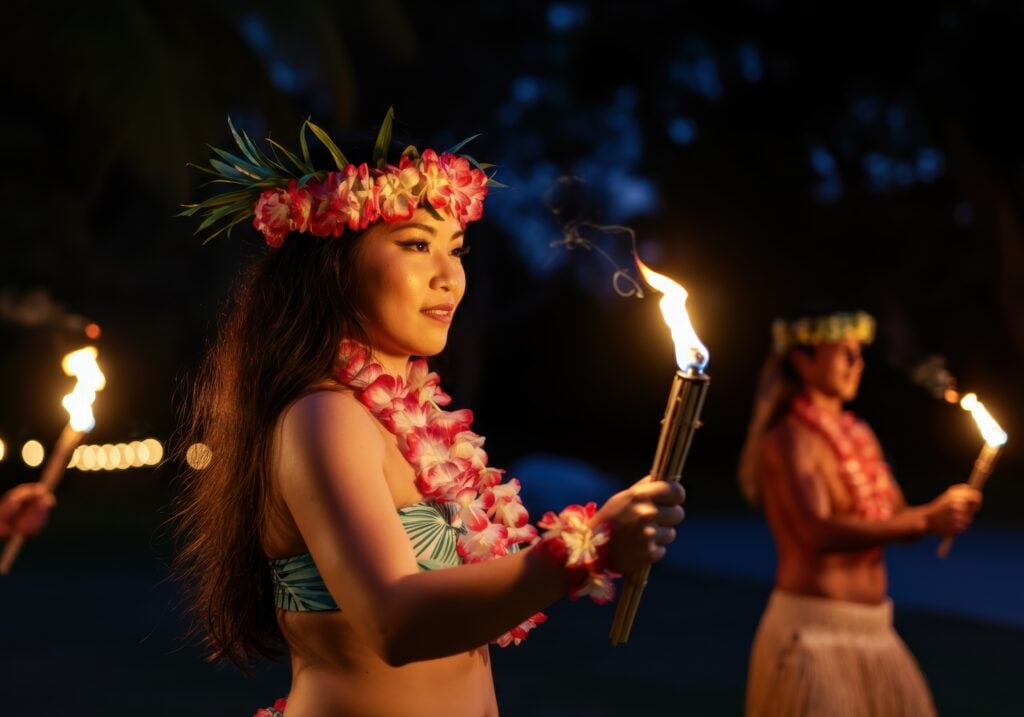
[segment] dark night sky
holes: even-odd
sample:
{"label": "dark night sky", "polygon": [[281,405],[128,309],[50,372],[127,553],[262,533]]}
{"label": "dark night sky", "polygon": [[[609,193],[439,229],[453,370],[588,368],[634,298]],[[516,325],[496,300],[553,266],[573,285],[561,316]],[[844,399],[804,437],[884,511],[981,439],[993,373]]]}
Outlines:
{"label": "dark night sky", "polygon": [[[97,440],[117,441],[173,431],[175,392],[183,390],[237,266],[261,248],[253,231],[202,247],[187,220],[173,218],[179,204],[197,199],[199,175],[184,164],[206,160],[205,142],[227,147],[226,115],[257,137],[266,132],[291,145],[306,114],[331,130],[353,157],[366,148],[387,105],[397,107],[397,140],[442,146],[481,132],[468,148],[512,188],[491,194],[486,218],[472,229],[470,292],[448,356],[438,362],[457,397],[475,407],[496,458],[508,462],[533,449],[569,453],[625,478],[645,470],[671,370],[671,350],[653,302],[618,299],[611,290],[611,268],[592,253],[552,248],[566,218],[634,227],[646,259],[688,287],[695,324],[710,349],[714,386],[692,472],[708,472],[716,509],[739,508],[731,474],[771,317],[817,300],[872,310],[881,329],[858,408],[875,424],[910,492],[922,500],[968,469],[977,439],[961,416],[905,381],[906,370],[927,354],[943,355],[963,387],[976,390],[1015,436],[1023,390],[1016,371],[1024,352],[1021,184],[1019,11],[993,3],[945,3],[926,11],[860,5],[805,11],[783,3],[689,4],[670,22],[670,3],[477,3],[472,8],[364,2],[282,9],[270,4],[134,4],[106,14],[23,5],[23,30],[3,44],[14,72],[4,121],[6,237],[0,269],[5,387],[0,430],[12,442],[56,432],[63,418],[59,404],[39,399],[64,390],[55,360],[79,333],[26,325],[24,306],[33,291],[104,326],[100,349],[112,378],[98,410]],[[1012,439],[996,489],[1021,502],[1020,459]],[[550,203],[558,178],[573,178],[573,195]],[[629,261],[624,241],[599,239],[621,264]]]}

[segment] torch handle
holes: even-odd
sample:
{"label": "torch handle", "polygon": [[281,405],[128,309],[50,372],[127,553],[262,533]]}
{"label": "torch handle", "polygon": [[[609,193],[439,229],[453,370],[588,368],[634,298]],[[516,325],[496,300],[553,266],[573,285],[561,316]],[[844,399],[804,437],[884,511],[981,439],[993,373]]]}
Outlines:
{"label": "torch handle", "polygon": [[49,458],[44,467],[39,482],[46,486],[51,492],[56,489],[65,471],[74,450],[79,444],[86,432],[77,431],[67,424],[62,431]]}
{"label": "torch handle", "polygon": [[[980,491],[983,489],[996,464],[1002,447],[985,444],[975,462],[967,484]],[[954,541],[954,536],[947,536],[942,541],[937,550],[938,557],[945,558],[950,551]]]}
{"label": "torch handle", "polygon": [[[62,431],[49,458],[44,466],[39,482],[45,486],[51,491],[55,490],[63,475],[74,450],[86,433],[73,429],[70,425],[66,425]],[[14,534],[6,541],[0,561],[0,575],[7,575],[14,563],[26,541],[26,536],[18,534]]]}
{"label": "torch handle", "polygon": [[[710,381],[705,374],[686,374],[676,371],[663,419],[656,451],[650,474],[656,480],[680,481],[695,430],[701,425],[699,418]],[[624,644],[628,639],[650,571],[650,564],[628,574],[625,578],[610,634],[612,645]]]}
{"label": "torch handle", "polygon": [[614,646],[624,644],[628,640],[643,591],[646,586],[650,571],[650,564],[628,574],[624,581],[620,599],[613,622],[610,638]]}
{"label": "torch handle", "polygon": [[25,541],[25,535],[16,534],[9,537],[4,546],[2,557],[0,557],[0,575],[7,575],[22,547]]}

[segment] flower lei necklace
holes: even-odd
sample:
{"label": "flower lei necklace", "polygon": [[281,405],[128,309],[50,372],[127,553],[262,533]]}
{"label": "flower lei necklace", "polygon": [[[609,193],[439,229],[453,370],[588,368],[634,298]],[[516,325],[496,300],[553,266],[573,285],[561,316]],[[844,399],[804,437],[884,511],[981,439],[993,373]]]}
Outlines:
{"label": "flower lei necklace", "polygon": [[892,516],[895,495],[891,473],[883,458],[875,435],[866,424],[849,411],[844,411],[839,416],[828,413],[810,402],[806,396],[799,395],[793,399],[791,410],[792,414],[823,436],[839,459],[839,475],[853,499],[855,513],[869,520],[884,520]]}
{"label": "flower lei necklace", "polygon": [[[426,499],[455,504],[457,509],[452,525],[464,529],[457,538],[457,551],[465,564],[495,559],[537,541],[538,535],[520,498],[520,483],[515,477],[502,484],[503,470],[489,467],[483,438],[470,430],[474,414],[468,409],[449,411],[441,409],[452,400],[440,387],[438,374],[430,372],[424,359],[410,361],[405,377],[387,374],[382,366],[371,359],[367,346],[354,341],[342,340],[334,367],[335,379],[354,390],[357,398],[398,440],[398,448],[416,472],[416,486]],[[601,568],[609,539],[609,530],[603,525],[591,529],[588,522],[597,508],[593,502],[585,506],[571,505],[559,514],[547,512],[538,525],[545,530],[541,546],[551,554],[564,560],[569,569],[586,569],[586,575],[570,594],[571,599],[587,596],[600,604],[613,599],[615,573]],[[547,617],[539,612],[494,641],[502,647],[520,643],[536,625]]]}

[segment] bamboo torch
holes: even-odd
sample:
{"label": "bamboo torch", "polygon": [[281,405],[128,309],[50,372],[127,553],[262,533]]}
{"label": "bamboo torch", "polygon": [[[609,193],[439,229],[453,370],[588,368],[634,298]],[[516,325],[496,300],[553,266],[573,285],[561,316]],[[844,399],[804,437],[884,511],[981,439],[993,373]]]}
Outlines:
{"label": "bamboo torch", "polygon": [[[685,308],[687,293],[683,287],[670,279],[649,269],[640,259],[635,258],[641,274],[650,286],[663,294],[660,305],[663,316],[670,328],[675,346],[677,366],[663,417],[653,464],[650,472],[654,479],[680,481],[694,433],[701,424],[700,415],[710,380],[703,371],[708,361],[708,352],[695,333]],[[624,644],[628,639],[650,571],[650,565],[625,576],[610,635],[612,645]]]}
{"label": "bamboo torch", "polygon": [[[44,467],[39,481],[51,491],[56,488],[62,477],[74,450],[88,432],[92,430],[95,424],[92,407],[96,392],[105,388],[105,378],[96,361],[98,353],[95,347],[88,346],[68,354],[62,359],[62,368],[67,375],[76,377],[77,381],[72,393],[65,396],[62,402],[69,414],[69,421],[62,431]],[[14,535],[7,540],[0,561],[0,575],[7,575],[25,542],[25,535]]]}
{"label": "bamboo torch", "polygon": [[[984,443],[968,480],[970,486],[981,491],[993,470],[1007,440],[1008,436],[991,415],[974,393],[968,393],[961,398],[960,404],[963,409],[970,412],[982,435]],[[955,539],[951,536],[946,538],[940,543],[937,553],[940,558],[946,558]]]}

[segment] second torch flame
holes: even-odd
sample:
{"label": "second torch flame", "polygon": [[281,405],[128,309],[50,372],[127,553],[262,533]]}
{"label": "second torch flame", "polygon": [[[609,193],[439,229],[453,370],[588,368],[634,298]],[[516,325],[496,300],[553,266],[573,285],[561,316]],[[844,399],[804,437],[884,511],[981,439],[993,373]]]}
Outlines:
{"label": "second torch flame", "polygon": [[999,447],[1007,443],[1007,434],[998,424],[974,393],[968,393],[961,399],[960,404],[963,409],[970,412],[979,429],[986,444],[993,448]]}
{"label": "second torch flame", "polygon": [[89,346],[67,354],[62,361],[62,368],[67,375],[77,377],[77,382],[72,392],[64,397],[62,402],[69,414],[69,422],[73,430],[80,432],[90,432],[95,424],[92,407],[97,392],[105,387],[105,378],[96,361],[98,353],[95,347]]}
{"label": "second torch flame", "polygon": [[[968,481],[968,485],[981,492],[988,479],[1002,450],[1002,446],[1007,442],[1007,435],[973,392],[962,396],[960,404],[963,409],[970,412],[982,436],[985,443],[975,463]],[[952,546],[953,536],[947,536],[940,544],[938,551],[939,557],[945,558]]]}
{"label": "second torch flame", "polygon": [[[62,402],[69,414],[69,423],[64,427],[38,481],[50,491],[54,491],[62,477],[72,453],[84,435],[93,429],[95,423],[92,407],[97,392],[105,387],[105,378],[96,361],[98,354],[96,347],[88,346],[65,355],[62,360],[62,368],[66,375],[78,378],[72,393],[65,395]],[[0,555],[0,575],[7,575],[25,543],[25,536],[15,534],[6,542]]]}
{"label": "second torch flame", "polygon": [[637,256],[636,263],[645,281],[653,288],[663,294],[659,305],[664,318],[670,329],[675,347],[676,359],[679,369],[684,372],[702,372],[707,365],[709,357],[708,351],[697,336],[684,305],[689,294],[683,287],[671,279],[650,269]]}

